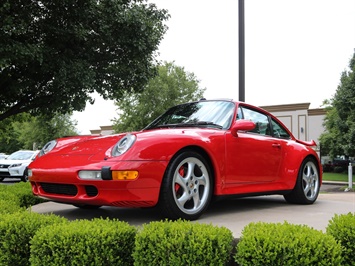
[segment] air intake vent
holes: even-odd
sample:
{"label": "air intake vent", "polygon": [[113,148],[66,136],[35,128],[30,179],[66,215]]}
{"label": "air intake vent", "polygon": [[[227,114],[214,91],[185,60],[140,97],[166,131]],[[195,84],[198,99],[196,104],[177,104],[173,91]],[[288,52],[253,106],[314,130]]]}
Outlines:
{"label": "air intake vent", "polygon": [[45,193],[52,194],[67,195],[71,196],[75,196],[77,193],[78,192],[76,187],[75,185],[65,184],[46,183],[40,183],[40,185],[45,192]]}
{"label": "air intake vent", "polygon": [[91,186],[87,185],[89,186],[85,186],[86,194],[90,197],[94,197],[98,195],[98,191],[96,187],[95,186]]}

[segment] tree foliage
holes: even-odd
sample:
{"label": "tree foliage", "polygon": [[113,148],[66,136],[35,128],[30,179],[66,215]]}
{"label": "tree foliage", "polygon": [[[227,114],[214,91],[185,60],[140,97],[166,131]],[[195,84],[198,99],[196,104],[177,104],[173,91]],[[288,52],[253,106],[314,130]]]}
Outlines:
{"label": "tree foliage", "polygon": [[114,120],[113,129],[114,127],[115,132],[122,132],[140,130],[149,124],[154,119],[160,115],[169,108],[178,104],[198,100],[203,97],[204,89],[199,88],[199,81],[193,73],[185,71],[183,67],[176,66],[173,62],[166,62],[158,67],[158,75],[149,81],[142,93],[130,93],[126,92],[122,98],[117,100],[115,104],[120,111],[119,118]]}
{"label": "tree foliage", "polygon": [[47,0],[2,0],[0,6],[0,121],[15,114],[26,112],[36,115],[40,114],[49,115],[56,113],[70,113],[74,110],[79,111],[83,110],[87,101],[93,101],[90,96],[92,92],[96,91],[106,99],[112,99],[120,97],[125,90],[140,91],[149,79],[156,74],[156,65],[155,52],[167,28],[163,22],[169,18],[166,10],[160,10],[153,4],[148,4],[146,0],[63,0],[59,1]]}
{"label": "tree foliage", "polygon": [[27,113],[22,113],[0,122],[0,152],[11,153],[20,149],[40,149],[44,144],[53,139],[65,136],[73,135],[77,135],[76,126],[76,121],[71,120],[70,114],[58,114],[49,117],[44,115],[34,117]]}
{"label": "tree foliage", "polygon": [[324,121],[325,131],[320,137],[320,141],[322,149],[322,153],[328,153],[333,159],[336,155],[355,156],[355,52],[349,64],[349,70],[343,72],[341,76],[340,83],[333,98],[329,101],[327,101],[328,105],[326,108],[328,110]]}

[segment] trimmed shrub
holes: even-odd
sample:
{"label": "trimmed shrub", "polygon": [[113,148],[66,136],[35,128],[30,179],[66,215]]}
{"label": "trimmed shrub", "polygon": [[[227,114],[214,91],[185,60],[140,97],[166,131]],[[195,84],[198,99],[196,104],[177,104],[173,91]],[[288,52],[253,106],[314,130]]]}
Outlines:
{"label": "trimmed shrub", "polygon": [[1,199],[1,194],[0,197],[0,215],[12,213],[20,211],[24,211],[24,208],[21,208],[16,202],[5,199]]}
{"label": "trimmed shrub", "polygon": [[224,265],[228,262],[232,247],[233,236],[230,230],[224,227],[219,228],[211,225],[194,223],[186,221],[179,220],[174,222],[168,221],[153,222],[144,225],[142,230],[137,236],[135,250],[133,254],[134,260],[134,265],[220,265]]}
{"label": "trimmed shrub", "polygon": [[30,241],[38,229],[44,226],[65,221],[67,220],[54,215],[44,215],[25,211],[20,212],[16,212],[9,214],[1,215],[0,218],[0,265],[22,265],[20,266],[29,265],[30,251]]}
{"label": "trimmed shrub", "polygon": [[40,266],[59,265],[133,265],[132,253],[134,248],[134,243],[137,229],[125,222],[114,220],[96,218],[90,221],[86,220],[78,220],[67,223],[57,224],[40,229],[32,239],[31,254],[30,261],[32,265]]}
{"label": "trimmed shrub", "polygon": [[[10,191],[11,192],[1,189],[0,190],[0,197],[1,199],[12,203],[20,207],[20,202],[19,198],[15,194]],[[1,186],[0,184],[0,188],[4,187],[8,187],[6,186]]]}
{"label": "trimmed shrub", "polygon": [[13,185],[4,186],[0,186],[0,190],[1,198],[3,199],[7,199],[15,201],[20,207],[24,207],[27,208],[37,204],[46,201],[42,199],[34,196],[32,192],[31,186],[29,182],[23,183],[25,182],[21,182]]}
{"label": "trimmed shrub", "polygon": [[241,239],[237,246],[237,252],[235,256],[235,261],[240,265],[251,265],[255,266],[260,265],[288,265],[292,266],[297,265],[342,265],[341,247],[332,236],[325,234],[320,231],[315,230],[304,225],[293,225],[286,222],[282,224],[266,223],[258,222],[260,223],[250,223],[243,229]]}
{"label": "trimmed shrub", "polygon": [[332,236],[338,241],[339,241],[342,247],[342,253],[344,261],[343,260],[343,265],[354,265],[355,255],[355,213],[347,213],[349,214],[336,215],[330,220],[328,225],[325,231]]}

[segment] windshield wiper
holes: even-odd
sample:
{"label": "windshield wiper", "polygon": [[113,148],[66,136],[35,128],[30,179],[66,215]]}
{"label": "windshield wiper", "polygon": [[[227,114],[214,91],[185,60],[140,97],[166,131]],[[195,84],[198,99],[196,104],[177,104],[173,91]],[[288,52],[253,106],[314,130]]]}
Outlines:
{"label": "windshield wiper", "polygon": [[154,128],[169,128],[186,127],[196,127],[203,126],[201,127],[208,126],[212,126],[220,129],[224,128],[220,125],[216,124],[212,122],[202,121],[198,121],[196,122],[181,123],[171,124],[163,124],[155,126]]}
{"label": "windshield wiper", "polygon": [[203,125],[212,126],[220,129],[224,128],[222,126],[213,122],[205,121],[199,121],[191,123],[193,125]]}

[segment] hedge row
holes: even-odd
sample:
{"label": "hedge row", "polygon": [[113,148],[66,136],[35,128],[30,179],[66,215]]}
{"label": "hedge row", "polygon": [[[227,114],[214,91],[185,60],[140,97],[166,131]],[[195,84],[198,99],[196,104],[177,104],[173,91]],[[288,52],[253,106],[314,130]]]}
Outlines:
{"label": "hedge row", "polygon": [[260,223],[252,223],[248,225],[243,229],[242,236],[237,248],[237,252],[235,256],[236,261],[241,265],[251,265],[255,266],[262,265],[282,265],[286,266],[303,265],[342,265],[341,246],[331,235],[327,235],[321,232],[303,225],[293,225],[286,222],[282,224],[279,223],[275,224]]}
{"label": "hedge row", "polygon": [[[33,196],[30,183],[28,182],[21,182],[13,185],[0,185],[0,199],[6,200],[11,202],[12,205],[17,205],[17,207],[23,208],[27,208],[34,205],[44,202],[44,200],[40,198]],[[1,210],[0,209],[0,213],[6,213],[5,211]]]}
{"label": "hedge row", "polygon": [[[231,231],[226,228],[184,221],[168,221],[152,222],[137,228],[121,221],[105,219],[81,220],[69,221],[54,215],[46,215],[33,213],[25,209],[24,202],[32,202],[32,199],[22,200],[14,200],[14,193],[7,191],[8,198],[3,198],[0,202],[0,210],[8,209],[0,214],[0,265],[354,265],[355,243],[355,213],[350,213],[346,215],[335,215],[329,223],[325,233],[302,225],[293,225],[286,222],[282,224],[266,223],[251,223],[243,229],[242,236],[237,242],[233,237]],[[2,186],[0,186],[0,193],[4,193]],[[17,195],[27,194],[22,192]]]}
{"label": "hedge row", "polygon": [[227,229],[204,224],[195,224],[184,221],[177,221],[173,222],[167,221],[155,222],[144,226],[141,231],[125,222],[106,219],[81,220],[69,221],[58,216],[38,214],[27,211],[22,211],[0,216],[0,265],[34,265],[38,266],[57,265],[224,265],[228,263],[232,246],[232,233]]}
{"label": "hedge row", "polygon": [[193,223],[186,221],[167,221],[163,222],[152,222],[143,226],[142,230],[136,237],[135,249],[133,253],[135,265],[225,265],[229,261],[232,248],[233,237],[231,231],[223,227],[215,227],[211,225]]}

